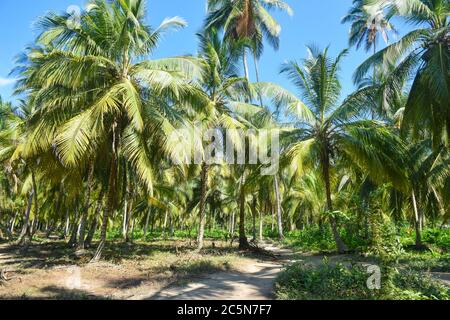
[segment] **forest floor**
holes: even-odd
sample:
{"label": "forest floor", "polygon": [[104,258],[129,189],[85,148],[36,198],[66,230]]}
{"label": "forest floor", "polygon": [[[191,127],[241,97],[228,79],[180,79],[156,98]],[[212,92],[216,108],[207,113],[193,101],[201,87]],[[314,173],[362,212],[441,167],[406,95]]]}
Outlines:
{"label": "forest floor", "polygon": [[72,249],[67,247],[66,243],[51,241],[40,243],[34,243],[25,248],[9,244],[0,244],[0,270],[5,270],[9,281],[0,282],[0,299],[129,299],[133,300],[156,299],[226,299],[243,299],[254,300],[274,298],[274,283],[283,266],[293,261],[307,260],[314,263],[321,263],[323,256],[305,255],[298,255],[287,249],[282,249],[266,243],[262,246],[273,254],[269,255],[255,254],[241,251],[225,242],[207,242],[201,255],[194,253],[192,243],[185,241],[171,241],[167,240],[148,243],[138,243],[131,245],[120,243],[110,243],[105,252],[105,261],[98,263],[88,263],[93,250],[83,257],[77,257]]}
{"label": "forest floor", "polygon": [[[106,249],[104,261],[99,263],[87,263],[94,250],[89,250],[86,256],[77,257],[72,249],[67,247],[66,243],[53,241],[33,244],[23,248],[8,244],[0,244],[0,270],[5,270],[9,281],[0,282],[0,299],[92,299],[163,300],[168,299],[183,300],[257,300],[274,299],[274,282],[285,265],[295,262],[302,262],[315,265],[321,264],[325,256],[332,263],[336,262],[349,263],[356,260],[355,256],[296,253],[289,249],[279,247],[268,242],[260,244],[270,255],[253,254],[241,251],[225,242],[207,242],[202,254],[194,253],[193,244],[188,241],[172,241],[166,240],[147,243],[137,243],[132,245],[120,243],[110,243]],[[450,284],[448,274],[439,274],[438,277]]]}

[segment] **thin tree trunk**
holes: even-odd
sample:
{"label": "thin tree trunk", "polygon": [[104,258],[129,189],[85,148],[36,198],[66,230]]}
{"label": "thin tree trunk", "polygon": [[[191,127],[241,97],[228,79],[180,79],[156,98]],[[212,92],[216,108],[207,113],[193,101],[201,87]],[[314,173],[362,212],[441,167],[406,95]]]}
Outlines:
{"label": "thin tree trunk", "polygon": [[335,217],[331,214],[333,211],[332,199],[331,194],[330,169],[329,154],[325,151],[323,162],[323,174],[326,190],[327,208],[330,215],[330,221],[334,238],[336,243],[337,247],[339,253],[347,253],[348,249],[339,234]]}
{"label": "thin tree trunk", "polygon": [[245,184],[246,180],[245,175],[245,167],[243,173],[241,180],[240,193],[239,208],[240,206],[239,227],[239,248],[242,249],[247,249],[249,246],[248,240],[246,236],[245,225],[245,208],[246,204],[245,197]]}
{"label": "thin tree trunk", "polygon": [[276,197],[276,203],[277,217],[278,233],[278,237],[279,241],[283,241],[283,233],[281,205],[281,199],[279,186],[278,177],[276,174],[274,177],[274,181]]}
{"label": "thin tree trunk", "polygon": [[247,52],[247,48],[244,47],[243,57],[244,71],[246,80],[249,81],[250,78],[249,73],[248,61]]}
{"label": "thin tree trunk", "polygon": [[97,226],[97,218],[95,217],[93,217],[88,233],[85,240],[85,248],[90,248],[92,244],[93,237],[94,237]]}
{"label": "thin tree trunk", "polygon": [[134,217],[132,218],[131,231],[131,243],[134,243],[134,238],[135,226],[135,222],[136,218]]}
{"label": "thin tree trunk", "polygon": [[20,245],[24,245],[27,241],[31,241],[30,232],[29,220],[33,201],[33,192],[31,191],[29,196],[27,208],[25,212],[24,219],[24,220],[21,233],[18,239],[18,244]]}
{"label": "thin tree trunk", "polygon": [[65,220],[64,237],[65,238],[67,238],[67,236],[69,232],[70,228],[70,223],[69,210],[67,207],[66,211]]}
{"label": "thin tree trunk", "polygon": [[253,242],[256,242],[257,240],[256,220],[257,218],[257,200],[255,196],[253,196],[252,210],[253,226]]}
{"label": "thin tree trunk", "polygon": [[133,214],[133,199],[130,199],[129,204],[128,202],[127,218],[125,232],[125,242],[128,243],[130,242],[130,234],[129,236],[130,231],[131,223],[134,219]]}
{"label": "thin tree trunk", "polygon": [[10,226],[10,231],[11,235],[13,235],[15,230],[14,231],[18,215],[19,215],[19,211],[16,211],[16,212],[13,219],[12,220]]}
{"label": "thin tree trunk", "polygon": [[170,208],[169,211],[169,236],[172,237],[174,236],[174,221],[172,208]]}
{"label": "thin tree trunk", "polygon": [[418,207],[415,191],[413,189],[412,194],[412,198],[413,208],[415,216],[415,229],[416,233],[415,246],[419,249],[423,247],[422,239],[421,235],[420,218],[421,213]]}
{"label": "thin tree trunk", "polygon": [[98,220],[97,216],[101,211],[103,204],[104,190],[102,189],[98,198],[97,203],[96,209],[95,209],[90,229],[86,238],[85,243],[85,247],[91,247],[92,245],[92,241],[94,237],[96,229],[97,229]]}
{"label": "thin tree trunk", "polygon": [[88,175],[87,186],[85,204],[82,215],[80,223],[79,237],[78,242],[77,251],[81,251],[85,249],[85,227],[88,216],[89,209],[90,205],[90,199],[93,186],[94,172],[94,165],[92,162],[89,167],[89,171]]}
{"label": "thin tree trunk", "polygon": [[205,212],[206,206],[206,200],[208,180],[208,172],[209,166],[205,163],[202,164],[201,181],[201,195],[199,211],[200,219],[199,226],[199,230],[197,242],[198,242],[197,249],[198,251],[202,250],[202,249],[204,245],[204,239],[206,211]]}
{"label": "thin tree trunk", "polygon": [[144,229],[144,241],[146,238],[148,229],[151,215],[151,207],[149,207],[146,217],[146,219]]}
{"label": "thin tree trunk", "polygon": [[76,205],[75,210],[75,215],[72,226],[71,235],[68,245],[71,247],[76,246],[78,240],[79,222],[79,217],[78,208]]}
{"label": "thin tree trunk", "polygon": [[164,220],[163,227],[162,225],[163,232],[162,232],[165,237],[166,231],[167,233],[167,228],[168,214],[168,210],[165,210]]}
{"label": "thin tree trunk", "polygon": [[108,185],[108,189],[107,204],[103,214],[102,225],[101,230],[100,241],[95,254],[92,261],[95,262],[100,260],[106,243],[107,230],[108,226],[108,220],[111,213],[113,212],[115,204],[115,197],[117,186],[116,187],[117,181],[118,161],[117,148],[119,137],[116,130],[118,130],[117,125],[113,123],[113,135],[112,152],[112,156],[110,168],[110,173]]}
{"label": "thin tree trunk", "polygon": [[263,212],[264,211],[260,210],[259,215],[259,238],[262,243],[263,240]]}

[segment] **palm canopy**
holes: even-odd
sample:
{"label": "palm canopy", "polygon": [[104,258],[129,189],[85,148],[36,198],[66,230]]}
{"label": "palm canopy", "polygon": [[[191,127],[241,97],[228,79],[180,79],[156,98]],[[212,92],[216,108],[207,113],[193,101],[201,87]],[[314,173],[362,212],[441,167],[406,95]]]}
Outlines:
{"label": "palm canopy", "polygon": [[[331,178],[333,167],[339,161],[356,164],[360,169],[371,174],[375,180],[380,181],[392,180],[403,188],[405,188],[402,170],[403,157],[400,156],[404,148],[402,142],[393,132],[378,121],[365,120],[366,96],[364,89],[356,92],[340,104],[341,85],[339,79],[340,64],[347,51],[341,52],[337,58],[331,58],[328,53],[328,48],[322,51],[312,47],[308,47],[308,57],[300,63],[293,61],[285,63],[281,70],[301,92],[301,99],[272,83],[261,83],[255,85],[255,89],[260,95],[271,97],[275,105],[283,105],[294,119],[294,127],[288,134],[292,142],[288,149],[287,154],[292,162],[300,163],[309,158],[322,173],[327,195],[327,208],[329,212],[333,211]],[[337,231],[336,223],[332,221],[333,229],[339,251],[346,251]]]}
{"label": "palm canopy", "polygon": [[191,83],[192,79],[201,76],[195,60],[188,57],[181,57],[158,60],[147,60],[149,56],[156,47],[162,34],[170,29],[182,27],[186,24],[179,18],[166,19],[158,28],[152,29],[144,23],[145,1],[132,0],[122,1],[91,0],[81,16],[79,25],[73,29],[66,23],[68,15],[49,14],[40,20],[39,25],[43,30],[38,39],[39,47],[31,49],[26,57],[21,80],[17,89],[28,93],[37,110],[30,122],[32,133],[25,149],[31,154],[44,150],[54,149],[63,164],[73,166],[90,158],[101,150],[120,151],[121,155],[131,162],[139,177],[148,189],[152,190],[152,171],[149,154],[149,142],[161,143],[161,149],[172,131],[181,105],[195,101],[203,104],[202,92]]}
{"label": "palm canopy", "polygon": [[367,0],[354,0],[353,5],[346,16],[342,19],[342,23],[351,23],[349,42],[350,46],[355,46],[359,49],[363,44],[367,52],[373,47],[375,52],[377,43],[380,36],[387,44],[389,41],[389,33],[392,32],[397,33],[394,27],[387,17],[386,17],[382,6],[378,4],[374,4],[370,5]]}
{"label": "palm canopy", "polygon": [[435,149],[439,144],[448,142],[450,135],[450,110],[449,106],[450,70],[450,44],[448,35],[450,26],[448,18],[450,6],[447,0],[394,0],[390,1],[382,1],[388,8],[391,15],[398,15],[418,27],[407,34],[397,42],[388,46],[365,61],[356,71],[354,77],[355,82],[359,83],[372,67],[379,66],[384,73],[391,74],[396,74],[391,81],[399,83],[402,79],[411,81],[409,95],[406,103],[404,117],[404,129],[408,131],[412,128],[415,135],[425,135],[423,128],[433,137]]}
{"label": "palm canopy", "polygon": [[208,0],[208,9],[209,13],[206,20],[206,29],[212,28],[220,29],[224,29],[226,39],[227,38],[251,40],[252,46],[256,46],[255,51],[262,52],[262,38],[265,37],[276,50],[279,46],[279,38],[281,30],[281,26],[270,14],[267,10],[276,9],[284,11],[291,15],[293,14],[291,7],[282,0]]}

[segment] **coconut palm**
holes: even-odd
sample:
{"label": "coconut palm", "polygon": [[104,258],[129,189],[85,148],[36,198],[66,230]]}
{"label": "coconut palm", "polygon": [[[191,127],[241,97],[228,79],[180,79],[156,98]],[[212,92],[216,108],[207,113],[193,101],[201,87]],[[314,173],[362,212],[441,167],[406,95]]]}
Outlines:
{"label": "coconut palm", "polygon": [[366,0],[354,0],[351,8],[346,16],[342,19],[342,23],[352,23],[349,38],[349,46],[355,46],[359,49],[363,44],[366,51],[373,49],[373,53],[377,53],[377,43],[380,37],[387,43],[389,42],[389,33],[392,32],[396,34],[397,32],[394,26],[386,17],[383,8],[380,4],[371,4]]}
{"label": "coconut palm", "polygon": [[432,150],[432,145],[430,140],[426,140],[408,147],[408,169],[407,173],[410,186],[409,193],[413,215],[413,219],[416,232],[416,247],[420,248],[423,246],[421,233],[424,225],[426,213],[430,216],[436,211],[439,215],[445,215],[446,210],[443,204],[442,194],[440,191],[444,187],[450,176],[450,158],[447,148],[441,147],[435,151]]}
{"label": "coconut palm", "polygon": [[59,161],[69,168],[89,163],[100,153],[108,165],[107,204],[104,212],[100,244],[93,260],[99,260],[105,243],[108,218],[117,206],[119,159],[124,157],[130,163],[139,181],[152,193],[153,177],[149,151],[152,145],[164,150],[177,118],[177,108],[184,103],[203,101],[201,92],[188,82],[196,75],[196,65],[191,59],[184,57],[156,60],[146,60],[156,47],[163,33],[170,29],[182,27],[186,24],[179,18],[166,19],[156,30],[145,25],[146,2],[137,0],[117,1],[91,0],[80,19],[80,25],[74,28],[67,24],[67,15],[48,14],[39,23],[43,30],[38,40],[46,49],[39,52],[34,51],[28,56],[29,64],[18,87],[29,92],[38,108],[30,124],[33,129],[26,152],[31,153],[54,148]]}
{"label": "coconut palm", "polygon": [[[235,146],[239,150],[243,147],[240,143],[240,136],[236,130],[245,128],[247,123],[241,114],[247,112],[251,112],[259,108],[244,101],[248,95],[247,84],[246,79],[239,77],[236,63],[238,55],[237,47],[230,43],[226,43],[220,39],[216,30],[212,29],[204,34],[199,34],[200,42],[200,52],[199,57],[202,67],[202,75],[200,83],[205,93],[209,99],[208,103],[196,109],[194,120],[197,125],[200,124],[203,130],[210,130],[219,129],[222,131],[229,129],[225,134],[229,136],[230,140]],[[205,212],[207,193],[209,167],[214,163],[204,157],[201,164],[201,180],[200,178],[201,190],[199,209],[200,221],[198,239],[198,250],[202,249],[206,218]]]}
{"label": "coconut palm", "polygon": [[381,0],[377,2],[387,7],[390,15],[395,15],[399,16],[417,27],[395,43],[388,46],[365,61],[355,72],[355,82],[359,82],[368,72],[372,68],[378,66],[383,72],[391,73],[391,66],[395,65],[398,76],[412,78],[412,82],[405,108],[404,117],[404,130],[412,130],[415,136],[424,134],[424,128],[433,137],[434,147],[438,148],[441,143],[445,143],[450,136],[450,110],[449,106],[450,68],[449,60],[450,56],[450,43],[448,34],[450,26],[448,18],[450,7],[448,0],[438,0],[434,1],[424,0]]}
{"label": "coconut palm", "polygon": [[287,152],[290,158],[297,163],[309,158],[321,172],[325,188],[327,211],[338,251],[342,253],[348,250],[339,233],[336,213],[334,210],[332,193],[335,174],[334,170],[338,161],[346,159],[344,163],[352,163],[370,172],[379,181],[383,179],[392,179],[404,187],[398,165],[392,157],[404,148],[397,136],[379,122],[364,119],[365,100],[361,98],[364,92],[358,91],[346,99],[343,103],[339,103],[341,88],[338,76],[342,59],[347,53],[346,49],[333,59],[328,56],[328,48],[323,51],[313,47],[308,47],[309,56],[300,64],[294,61],[284,64],[281,73],[286,74],[303,95],[301,100],[286,90],[272,83],[260,83],[255,86],[256,90],[263,96],[272,97],[274,104],[286,107],[289,113],[295,120],[295,127],[289,134],[290,138],[294,141]]}
{"label": "coconut palm", "polygon": [[247,51],[246,47],[250,47],[253,51],[256,62],[262,51],[263,43],[263,36],[268,41],[273,48],[278,49],[279,45],[279,38],[281,31],[281,27],[275,19],[270,14],[267,10],[276,9],[284,11],[291,15],[294,13],[288,4],[281,0],[208,0],[208,14],[205,25],[206,29],[214,28],[219,30],[223,29],[225,34],[226,39],[243,41],[244,50],[243,55],[245,74],[248,80],[249,76],[249,71],[247,59]]}

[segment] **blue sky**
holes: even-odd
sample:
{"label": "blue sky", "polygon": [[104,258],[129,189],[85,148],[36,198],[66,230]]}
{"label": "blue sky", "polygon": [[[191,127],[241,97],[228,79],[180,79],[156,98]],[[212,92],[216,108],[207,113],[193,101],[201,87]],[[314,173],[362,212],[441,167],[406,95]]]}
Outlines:
{"label": "blue sky", "polygon": [[[342,25],[340,21],[350,7],[352,0],[286,0],[292,7],[295,13],[293,17],[276,11],[274,15],[282,26],[281,44],[280,48],[276,53],[266,44],[266,49],[260,63],[262,81],[271,81],[279,83],[289,89],[293,89],[284,76],[279,75],[280,66],[284,61],[303,58],[306,54],[305,45],[314,43],[322,47],[331,45],[330,50],[333,55],[347,47],[349,25]],[[32,43],[36,36],[36,31],[33,27],[33,22],[48,11],[64,11],[71,5],[83,6],[86,0],[41,0],[37,1],[23,0],[0,0],[0,94],[6,100],[15,100],[11,96],[13,85],[8,77],[9,73],[14,66],[14,57],[28,45]],[[152,26],[156,26],[166,17],[181,16],[189,23],[188,27],[175,33],[168,34],[163,40],[159,48],[154,54],[154,58],[196,53],[197,41],[195,35],[201,27],[205,13],[205,0],[148,0],[148,21]],[[368,56],[362,49],[358,51],[352,50],[349,56],[343,61],[341,78],[343,85],[343,96],[353,91],[352,74],[355,69]],[[405,26],[396,24],[401,34],[407,31]]]}

